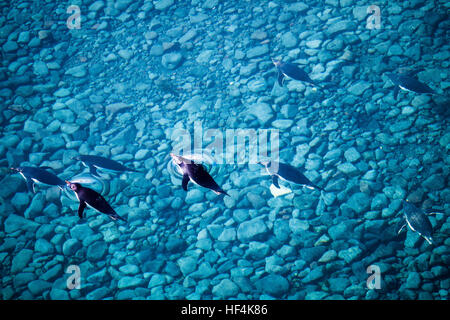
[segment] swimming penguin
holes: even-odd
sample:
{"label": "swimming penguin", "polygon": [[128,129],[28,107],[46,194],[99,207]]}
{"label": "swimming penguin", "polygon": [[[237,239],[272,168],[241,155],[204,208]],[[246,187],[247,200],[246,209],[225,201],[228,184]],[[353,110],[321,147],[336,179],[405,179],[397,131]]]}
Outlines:
{"label": "swimming penguin", "polygon": [[78,155],[80,156],[73,157],[73,159],[81,161],[85,166],[89,168],[91,174],[95,176],[100,177],[96,170],[100,168],[100,169],[104,169],[121,172],[128,171],[138,172],[137,170],[126,167],[116,161],[99,156],[91,155]]}
{"label": "swimming penguin", "polygon": [[316,82],[312,80],[306,72],[295,65],[291,63],[278,60],[272,58],[272,61],[278,71],[278,84],[282,87],[286,76],[287,77],[297,80],[306,82],[318,87],[320,87]]}
{"label": "swimming penguin", "polygon": [[435,91],[425,84],[422,83],[416,79],[410,76],[403,74],[387,73],[386,75],[392,82],[395,86],[394,91],[394,99],[396,99],[398,94],[400,88],[401,89],[407,91],[411,91],[417,93],[424,93],[435,94]]}
{"label": "swimming penguin", "polygon": [[419,208],[412,204],[408,202],[403,200],[403,212],[406,223],[398,230],[398,235],[407,224],[413,232],[416,232],[430,244],[432,244],[432,226],[428,218],[424,212]]}
{"label": "swimming penguin", "polygon": [[29,191],[35,193],[35,183],[48,185],[57,186],[62,190],[66,186],[65,182],[54,174],[45,170],[46,169],[52,169],[49,167],[30,167],[24,166],[10,169],[14,171],[20,173],[27,183],[27,187]]}
{"label": "swimming penguin", "polygon": [[228,195],[223,189],[219,187],[212,177],[209,174],[206,170],[203,165],[194,163],[193,161],[171,153],[170,155],[175,163],[179,168],[183,174],[182,183],[182,188],[187,192],[187,187],[189,180],[201,186],[212,190],[217,194],[223,194]]}
{"label": "swimming penguin", "polygon": [[83,212],[87,205],[102,213],[106,214],[113,220],[121,220],[125,221],[127,220],[118,215],[115,211],[103,197],[103,196],[94,190],[89,188],[85,187],[78,183],[72,183],[66,180],[66,183],[75,193],[79,202],[78,214],[80,218],[83,218]]}
{"label": "swimming penguin", "polygon": [[274,161],[263,161],[259,163],[264,165],[268,174],[272,176],[272,182],[275,187],[280,188],[278,181],[279,177],[280,178],[285,181],[291,182],[302,185],[310,189],[316,189],[320,191],[323,190],[313,183],[296,168],[290,165]]}

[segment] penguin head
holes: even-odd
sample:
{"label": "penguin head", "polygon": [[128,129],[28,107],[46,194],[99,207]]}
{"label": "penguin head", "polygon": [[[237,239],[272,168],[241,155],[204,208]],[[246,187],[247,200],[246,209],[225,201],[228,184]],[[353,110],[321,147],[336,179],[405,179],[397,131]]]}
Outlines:
{"label": "penguin head", "polygon": [[21,170],[21,168],[20,167],[14,168],[16,167],[11,167],[10,170],[14,172],[20,172]]}
{"label": "penguin head", "polygon": [[66,180],[65,183],[66,181],[66,183],[70,188],[72,190],[75,192],[77,192],[81,189],[81,185],[78,183],[72,183]]}
{"label": "penguin head", "polygon": [[280,66],[281,62],[281,60],[276,60],[278,59],[271,58],[271,59],[273,63],[276,67]]}

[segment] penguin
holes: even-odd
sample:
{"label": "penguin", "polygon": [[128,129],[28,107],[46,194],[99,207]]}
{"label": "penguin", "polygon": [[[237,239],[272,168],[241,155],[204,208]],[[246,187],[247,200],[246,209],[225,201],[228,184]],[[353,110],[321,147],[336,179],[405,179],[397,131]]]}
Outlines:
{"label": "penguin", "polygon": [[109,170],[122,172],[127,171],[139,172],[137,170],[129,168],[124,166],[118,162],[104,157],[92,155],[81,155],[71,158],[82,162],[85,166],[89,168],[91,174],[94,176],[100,177],[96,170],[100,168]]}
{"label": "penguin", "polygon": [[197,164],[192,161],[172,153],[170,155],[174,163],[178,166],[180,170],[183,175],[182,182],[182,186],[183,190],[187,191],[188,182],[190,181],[203,187],[210,189],[218,195],[223,194],[229,196],[214,180],[209,174],[206,170],[203,165]]}
{"label": "penguin", "polygon": [[27,187],[29,191],[35,193],[35,183],[49,185],[54,186],[58,186],[62,190],[66,186],[65,182],[54,174],[50,172],[46,171],[46,169],[52,169],[49,167],[44,166],[40,167],[32,167],[24,166],[22,167],[12,167],[11,170],[15,172],[20,173],[27,183]]}
{"label": "penguin", "polygon": [[83,212],[87,205],[102,213],[106,214],[113,220],[119,220],[127,221],[123,217],[119,216],[115,211],[103,197],[103,196],[94,190],[89,188],[85,187],[78,183],[72,183],[66,180],[65,182],[76,195],[79,202],[78,214],[80,218],[83,218]]}
{"label": "penguin", "polygon": [[295,65],[291,63],[271,58],[273,63],[277,69],[278,73],[278,84],[282,87],[286,76],[287,77],[300,81],[304,81],[320,88],[323,88],[316,83],[316,82],[312,80],[306,72]]}
{"label": "penguin", "polygon": [[428,94],[435,94],[436,92],[427,85],[412,77],[407,75],[398,73],[399,74],[393,73],[386,73],[386,75],[392,82],[395,86],[394,91],[394,99],[397,99],[398,93],[400,89],[407,91],[423,94],[423,93]]}
{"label": "penguin", "polygon": [[278,179],[281,178],[282,180],[302,185],[310,189],[316,189],[320,191],[323,189],[313,183],[296,168],[290,165],[274,161],[263,161],[259,163],[265,166],[267,173],[272,176],[272,183],[276,188],[280,189],[280,187]]}
{"label": "penguin", "polygon": [[431,223],[425,213],[420,209],[414,205],[406,201],[402,200],[403,204],[403,213],[406,223],[402,226],[398,232],[398,235],[407,224],[413,232],[416,232],[423,238],[431,245],[433,241],[432,236],[432,231],[433,231]]}

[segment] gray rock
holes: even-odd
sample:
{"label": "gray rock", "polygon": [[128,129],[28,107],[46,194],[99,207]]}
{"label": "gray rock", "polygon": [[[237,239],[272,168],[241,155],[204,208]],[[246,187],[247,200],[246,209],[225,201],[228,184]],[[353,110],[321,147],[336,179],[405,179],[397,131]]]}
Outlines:
{"label": "gray rock", "polygon": [[65,241],[62,248],[63,252],[64,255],[68,257],[75,255],[78,250],[81,249],[82,245],[77,239],[69,239]]}
{"label": "gray rock", "polygon": [[35,222],[14,214],[10,214],[6,219],[4,225],[4,229],[6,233],[12,233],[18,230],[25,231],[23,232],[30,233],[34,233],[37,229],[39,226],[39,224]]}
{"label": "gray rock", "polygon": [[137,287],[143,286],[145,282],[145,280],[139,277],[135,276],[136,277],[124,276],[119,279],[117,286],[119,289],[123,289]]}
{"label": "gray rock", "polygon": [[166,9],[172,5],[173,5],[174,1],[175,0],[155,0],[154,3],[155,9],[161,11]]}
{"label": "gray rock", "polygon": [[281,41],[284,47],[289,48],[287,49],[295,47],[297,44],[297,39],[293,33],[289,31],[288,31],[281,36]]}
{"label": "gray rock", "polygon": [[361,80],[351,86],[348,90],[351,94],[358,96],[360,96],[369,89],[372,85],[371,83],[364,81]]}
{"label": "gray rock", "polygon": [[352,209],[357,213],[359,214],[364,212],[369,209],[371,202],[369,196],[364,193],[360,192],[352,195],[347,202],[348,206]]}
{"label": "gray rock", "polygon": [[11,273],[15,274],[16,273],[23,270],[24,268],[28,266],[28,265],[31,260],[33,253],[33,251],[29,249],[23,249],[13,257],[11,267]]}
{"label": "gray rock", "polygon": [[166,279],[164,275],[158,274],[154,274],[151,278],[149,282],[148,287],[150,289],[154,287],[161,286],[166,284]]}
{"label": "gray rock", "polygon": [[172,52],[163,55],[161,61],[162,65],[166,68],[172,70],[176,68],[181,64],[182,60],[182,56],[180,53],[176,52]]}
{"label": "gray rock", "polygon": [[259,260],[265,258],[269,252],[270,251],[270,247],[265,243],[253,241],[249,243],[249,247],[246,252],[246,257],[251,258],[255,260]]}
{"label": "gray rock", "polygon": [[92,229],[86,224],[78,224],[80,225],[75,225],[75,226],[71,228],[70,233],[71,237],[80,241],[82,241],[89,236],[93,235],[94,233]]}
{"label": "gray rock", "polygon": [[350,263],[360,256],[360,255],[362,252],[362,251],[358,246],[354,246],[347,249],[339,251],[338,256],[343,259],[348,263]]}
{"label": "gray rock", "polygon": [[52,286],[52,284],[48,282],[43,280],[37,279],[28,283],[28,288],[32,294],[36,297],[39,297],[45,291],[49,290]]}
{"label": "gray rock", "polygon": [[252,48],[247,51],[247,58],[250,59],[266,55],[269,51],[269,49],[267,45],[265,44],[263,45],[257,46]]}
{"label": "gray rock", "polygon": [[98,288],[90,292],[86,295],[86,299],[89,300],[98,300],[103,299],[108,296],[111,292],[109,288],[101,287],[102,288]]}
{"label": "gray rock", "polygon": [[249,221],[242,222],[239,226],[237,232],[237,238],[242,242],[248,242],[254,240],[263,240],[267,235],[268,229],[265,223],[259,218],[256,218]]}
{"label": "gray rock", "polygon": [[184,276],[185,276],[191,273],[196,269],[197,263],[197,259],[193,258],[195,257],[183,257],[179,259],[178,259],[177,263],[180,269]]}
{"label": "gray rock", "polygon": [[308,272],[306,276],[302,279],[302,283],[308,283],[313,282],[323,277],[324,275],[324,266],[319,266],[314,268],[309,272]]}
{"label": "gray rock", "polygon": [[220,283],[213,287],[212,292],[213,294],[221,299],[225,299],[231,297],[233,297],[237,295],[239,291],[239,288],[234,282],[229,279],[223,279]]}
{"label": "gray rock", "polygon": [[53,245],[51,243],[44,239],[37,239],[35,243],[35,251],[40,253],[44,255],[47,255],[53,253],[54,249]]}
{"label": "gray rock", "polygon": [[337,167],[337,169],[347,175],[351,176],[355,175],[359,173],[359,170],[352,164],[348,162],[344,162],[346,163],[339,164]]}
{"label": "gray rock", "polygon": [[272,108],[266,103],[256,103],[254,104],[249,106],[248,109],[249,114],[250,114],[256,117],[261,125],[263,126],[264,125],[272,119],[274,115],[273,112]]}
{"label": "gray rock", "polygon": [[421,279],[419,273],[415,272],[411,271],[413,272],[408,272],[408,276],[406,280],[405,287],[405,288],[410,289],[419,289],[420,287]]}
{"label": "gray rock", "polygon": [[24,217],[30,219],[32,219],[38,216],[43,215],[43,211],[45,203],[45,195],[42,193],[37,193],[33,198],[30,204],[27,208],[24,213]]}
{"label": "gray rock", "polygon": [[261,279],[257,280],[255,284],[257,289],[261,291],[265,294],[268,294],[274,297],[279,298],[288,292],[289,288],[289,283],[282,275],[271,274]]}
{"label": "gray rock", "polygon": [[351,163],[352,162],[354,162],[360,159],[361,156],[359,152],[353,147],[350,148],[344,152],[344,156],[347,161]]}
{"label": "gray rock", "polygon": [[225,242],[230,241],[234,241],[236,238],[236,232],[235,228],[224,228],[222,232],[218,238],[219,241],[223,241]]}
{"label": "gray rock", "polygon": [[118,55],[122,58],[126,60],[128,60],[133,56],[133,52],[130,50],[126,49],[122,49],[118,51]]}
{"label": "gray rock", "polygon": [[101,260],[104,256],[107,250],[107,248],[106,244],[102,241],[97,241],[90,245],[87,250],[87,256],[88,260],[93,261],[97,261]]}

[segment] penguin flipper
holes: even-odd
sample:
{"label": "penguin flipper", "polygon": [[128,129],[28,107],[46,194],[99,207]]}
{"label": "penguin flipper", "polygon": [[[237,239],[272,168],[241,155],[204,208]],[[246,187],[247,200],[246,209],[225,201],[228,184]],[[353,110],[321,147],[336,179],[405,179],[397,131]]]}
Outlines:
{"label": "penguin flipper", "polygon": [[278,181],[278,176],[274,175],[272,175],[272,182],[275,187],[279,189],[280,189],[280,187]]}
{"label": "penguin flipper", "polygon": [[284,74],[282,72],[278,71],[278,83],[280,87],[283,87],[284,78]]}
{"label": "penguin flipper", "polygon": [[396,101],[399,91],[399,86],[395,86],[394,91],[394,98]]}
{"label": "penguin flipper", "polygon": [[182,184],[182,186],[183,190],[187,191],[187,188],[189,180],[189,177],[187,174],[183,175]]}
{"label": "penguin flipper", "polygon": [[35,183],[31,180],[33,179],[28,179],[26,180],[28,191],[31,192],[35,193]]}
{"label": "penguin flipper", "polygon": [[111,219],[117,221],[115,220],[119,220],[118,219],[126,222],[127,220],[124,218],[120,216],[115,212],[111,213],[108,214]]}
{"label": "penguin flipper", "polygon": [[90,165],[89,168],[90,174],[97,177],[101,178],[101,176],[97,173],[96,168],[92,165]]}
{"label": "penguin flipper", "polygon": [[84,210],[86,207],[86,202],[82,201],[81,200],[79,206],[78,210],[78,214],[80,219],[82,219],[83,218],[83,214]]}

